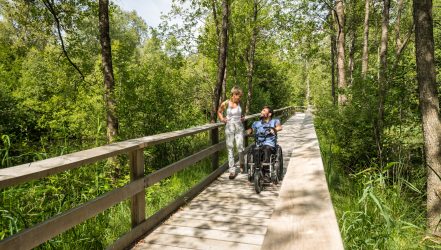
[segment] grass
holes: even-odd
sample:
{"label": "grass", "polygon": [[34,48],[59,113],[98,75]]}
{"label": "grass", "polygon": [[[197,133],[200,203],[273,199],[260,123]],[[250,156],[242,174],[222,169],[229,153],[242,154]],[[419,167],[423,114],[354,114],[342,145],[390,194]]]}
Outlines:
{"label": "grass", "polygon": [[[114,179],[114,171],[105,160],[35,181],[4,189],[1,193],[0,212],[0,240],[12,235],[70,209],[93,199],[107,192],[129,183],[129,172],[127,163],[120,170],[120,178]],[[72,228],[41,245],[36,249],[103,249],[110,245],[117,239],[130,230],[131,224],[130,206],[128,200],[117,204],[94,217]],[[210,157],[177,173],[146,189],[146,215],[150,216],[177,198],[203,179],[212,171]],[[186,153],[172,154],[171,159],[160,161],[161,166],[167,161],[171,162],[191,154],[203,148],[207,141],[206,137],[202,136],[196,140],[186,140],[193,145],[182,146],[183,141],[163,146],[159,149],[154,148],[145,151],[147,174],[154,171],[155,158],[158,154],[158,149],[184,151],[179,149],[184,147]],[[220,158],[222,163],[226,158],[224,152]],[[121,160],[125,162],[124,156]]]}
{"label": "grass", "polygon": [[398,162],[389,163],[382,168],[373,164],[354,174],[350,174],[339,165],[338,157],[332,145],[319,133],[322,155],[325,165],[326,175],[345,248],[346,249],[437,249],[441,248],[437,238],[426,236],[425,229],[426,218],[425,207],[425,176],[422,169],[409,171],[408,167]]}

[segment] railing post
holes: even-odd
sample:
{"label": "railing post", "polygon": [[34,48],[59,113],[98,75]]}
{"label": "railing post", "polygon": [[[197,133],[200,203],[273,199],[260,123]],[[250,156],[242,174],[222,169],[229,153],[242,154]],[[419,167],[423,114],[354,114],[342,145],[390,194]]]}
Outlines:
{"label": "railing post", "polygon": [[[210,134],[211,144],[214,145],[219,143],[219,128],[217,127],[212,129]],[[217,150],[212,156],[212,161],[211,166],[212,164],[212,169],[213,171],[217,169],[219,166],[219,153]]]}
{"label": "railing post", "polygon": [[[145,210],[146,206],[145,193],[145,188],[140,192],[131,197],[131,223],[133,228],[145,220]],[[144,177],[144,154],[143,149],[138,149],[129,153],[130,169],[130,176],[132,182],[136,180]]]}

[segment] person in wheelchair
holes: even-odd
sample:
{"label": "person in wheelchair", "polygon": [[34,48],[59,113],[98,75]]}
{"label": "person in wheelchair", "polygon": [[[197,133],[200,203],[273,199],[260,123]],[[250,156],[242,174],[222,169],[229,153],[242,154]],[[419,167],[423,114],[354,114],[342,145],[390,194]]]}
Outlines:
{"label": "person in wheelchair", "polygon": [[273,118],[273,112],[272,108],[268,106],[264,106],[261,112],[260,120],[253,123],[251,128],[247,130],[247,134],[253,134],[257,135],[257,139],[261,144],[263,148],[263,162],[268,163],[270,160],[270,156],[276,152],[277,138],[277,132],[281,131],[282,129],[281,123],[279,119]]}

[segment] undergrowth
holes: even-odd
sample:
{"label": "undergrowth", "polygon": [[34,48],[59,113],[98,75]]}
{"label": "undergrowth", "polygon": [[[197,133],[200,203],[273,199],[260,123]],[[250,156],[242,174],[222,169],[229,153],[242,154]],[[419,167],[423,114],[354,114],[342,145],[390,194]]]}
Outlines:
{"label": "undergrowth", "polygon": [[426,208],[425,173],[422,166],[417,169],[408,169],[411,167],[404,161],[389,162],[382,167],[376,164],[374,158],[369,162],[365,162],[355,167],[345,165],[339,156],[344,150],[336,143],[332,143],[332,136],[324,133],[323,124],[318,123],[317,128],[323,161],[324,161],[326,176],[345,249],[441,249],[439,238],[426,235]]}

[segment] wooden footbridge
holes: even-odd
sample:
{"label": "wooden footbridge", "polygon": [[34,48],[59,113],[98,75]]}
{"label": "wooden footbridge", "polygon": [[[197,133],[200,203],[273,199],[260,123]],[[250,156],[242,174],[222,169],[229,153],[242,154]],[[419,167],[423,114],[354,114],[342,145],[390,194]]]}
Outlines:
{"label": "wooden footbridge", "polygon": [[[131,182],[123,187],[119,188],[34,226],[0,241],[0,249],[31,249],[118,203],[127,199],[131,200],[132,229],[111,245],[108,249],[304,249],[343,249],[342,242],[326,181],[318,143],[310,112],[294,112],[300,108],[288,107],[276,111],[276,115],[288,118],[284,124],[278,140],[284,151],[285,178],[281,184],[267,186],[258,196],[244,174],[240,174],[235,180],[229,180],[225,171],[228,165],[219,166],[218,151],[225,149],[225,142],[219,142],[218,133],[223,124],[211,124],[112,144],[63,156],[0,170],[0,189],[61,172],[121,154],[128,154],[130,159]],[[212,157],[213,173],[186,193],[147,219],[145,214],[146,208],[145,189],[165,178],[209,156]],[[144,158],[143,149],[149,146],[202,132],[210,130],[212,146],[148,175],[144,176]],[[259,115],[245,117],[249,122]]]}

